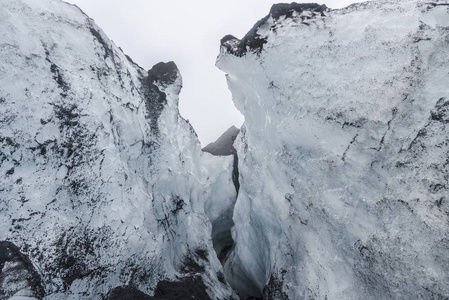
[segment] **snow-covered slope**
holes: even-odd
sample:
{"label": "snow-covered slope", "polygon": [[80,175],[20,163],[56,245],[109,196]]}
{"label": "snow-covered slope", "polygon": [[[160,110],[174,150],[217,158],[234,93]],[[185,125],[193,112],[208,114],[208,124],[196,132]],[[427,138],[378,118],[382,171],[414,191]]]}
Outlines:
{"label": "snow-covered slope", "polygon": [[0,299],[15,296],[32,296],[52,299],[114,299],[121,293],[167,294],[182,291],[180,295],[223,299],[232,296],[231,288],[224,282],[220,263],[213,249],[211,222],[235,200],[235,189],[232,180],[232,157],[214,157],[201,151],[200,145],[190,124],[178,115],[178,97],[182,84],[181,76],[174,63],[160,63],[147,72],[135,64],[118,49],[91,20],[76,7],[57,0],[0,0],[0,242]]}
{"label": "snow-covered slope", "polygon": [[228,35],[223,39],[217,66],[225,72],[235,105],[245,117],[245,123],[235,145],[239,156],[240,188],[233,215],[234,227],[232,232],[235,245],[226,262],[225,270],[228,281],[243,295],[263,296],[268,299],[448,299],[449,292],[449,3],[445,1],[392,0],[360,3],[336,11],[317,5],[274,5],[269,16],[263,19],[241,40]]}

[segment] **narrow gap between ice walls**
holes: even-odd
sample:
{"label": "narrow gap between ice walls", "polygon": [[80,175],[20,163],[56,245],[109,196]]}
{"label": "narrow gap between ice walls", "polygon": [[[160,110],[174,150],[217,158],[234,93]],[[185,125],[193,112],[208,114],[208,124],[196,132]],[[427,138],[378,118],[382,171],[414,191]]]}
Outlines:
{"label": "narrow gap between ice walls", "polygon": [[[233,219],[236,201],[238,196],[240,187],[239,176],[239,158],[236,150],[234,147],[234,142],[241,131],[233,126],[227,131],[216,141],[203,148],[203,151],[216,156],[226,156],[232,159],[232,164],[231,177],[232,183],[235,189],[235,198],[218,217],[210,217],[212,225],[212,241],[218,258],[223,266],[224,275],[226,280],[236,292],[241,299],[261,299],[262,295],[260,291],[257,287],[249,278],[241,268],[239,258],[235,256],[234,252],[235,248],[235,243],[232,234],[234,223]],[[212,194],[211,201],[217,201]],[[222,204],[216,203],[217,207]]]}

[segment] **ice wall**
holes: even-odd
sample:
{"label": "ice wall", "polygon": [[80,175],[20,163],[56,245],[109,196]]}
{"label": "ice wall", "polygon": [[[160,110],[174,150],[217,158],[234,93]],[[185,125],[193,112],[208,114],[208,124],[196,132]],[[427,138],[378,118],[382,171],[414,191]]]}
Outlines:
{"label": "ice wall", "polygon": [[0,2],[0,242],[0,299],[16,296],[41,297],[52,299],[114,299],[123,292],[139,295],[181,293],[187,296],[226,298],[232,296],[232,290],[223,279],[222,268],[213,248],[211,237],[211,224],[227,201],[235,201],[235,190],[232,180],[232,157],[221,158],[202,153],[196,134],[188,122],[180,117],[178,110],[178,95],[182,86],[182,79],[174,63],[159,63],[147,72],[135,64],[116,47],[94,23],[76,7],[57,0],[13,0]]}
{"label": "ice wall", "polygon": [[267,299],[441,299],[449,297],[449,226],[449,162],[448,110],[449,106],[449,3],[445,1],[370,1],[334,11],[319,5],[285,4],[275,5],[268,16],[259,21],[241,41],[230,35],[223,38],[217,66],[224,71],[236,106],[245,117],[245,123],[235,145],[239,156],[240,188],[233,215],[234,227],[232,233],[236,245],[225,264],[226,279],[243,296],[263,296]]}

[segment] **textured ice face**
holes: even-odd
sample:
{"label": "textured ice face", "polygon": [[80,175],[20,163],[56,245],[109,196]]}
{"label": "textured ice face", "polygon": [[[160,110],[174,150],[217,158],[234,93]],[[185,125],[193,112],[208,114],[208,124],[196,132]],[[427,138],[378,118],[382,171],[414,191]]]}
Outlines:
{"label": "textured ice face", "polygon": [[263,42],[256,48],[230,37],[224,40],[216,65],[225,72],[235,105],[245,117],[245,125],[235,146],[239,157],[240,189],[233,216],[235,248],[227,262],[226,275],[230,283],[243,294],[254,295],[264,293],[266,297],[297,299],[396,299],[448,297],[448,208],[449,140],[446,120],[449,85],[449,17],[447,0],[428,3],[417,1],[375,1],[353,5],[345,9],[317,13],[305,11],[269,15],[251,31],[253,38]]}
{"label": "textured ice face", "polygon": [[[44,291],[34,292],[35,297],[45,294],[48,299],[98,299],[116,287],[129,286],[148,294],[172,280],[192,284],[196,282],[203,292],[221,299],[231,296],[232,291],[222,278],[221,265],[215,254],[211,238],[212,223],[229,202],[235,201],[235,190],[232,180],[232,158],[221,158],[202,153],[196,134],[188,122],[181,118],[178,111],[178,96],[183,82],[174,63],[160,63],[147,72],[133,63],[113,44],[95,24],[77,8],[60,1],[11,0],[0,2],[0,201],[0,241],[9,241],[28,258],[40,277]],[[5,280],[0,280],[0,299],[4,288]]]}
{"label": "textured ice face", "polygon": [[233,157],[215,157],[202,151],[191,125],[179,116],[177,99],[183,82],[174,63],[160,63],[147,72],[128,59],[91,20],[74,7],[55,0],[13,0],[0,2],[0,222],[0,297],[45,295],[46,299],[113,299],[131,293],[138,296],[172,294],[171,287],[202,297],[223,299],[235,296],[222,276],[243,296],[263,296],[268,299],[404,299],[449,297],[448,182],[449,58],[448,1],[373,1],[331,11],[320,5],[283,4],[274,6],[270,14],[255,26],[241,42],[231,35],[224,38],[216,65],[226,72],[235,105],[245,116],[245,124],[236,140],[240,188],[236,202],[235,169]]}

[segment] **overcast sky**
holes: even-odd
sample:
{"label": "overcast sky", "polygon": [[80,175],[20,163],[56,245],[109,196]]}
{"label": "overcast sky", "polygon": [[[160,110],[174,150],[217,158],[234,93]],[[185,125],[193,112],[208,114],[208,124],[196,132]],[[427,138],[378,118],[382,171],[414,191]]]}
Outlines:
{"label": "overcast sky", "polygon": [[[174,61],[180,70],[183,80],[183,88],[180,95],[180,114],[190,121],[198,135],[203,147],[215,140],[232,125],[240,127],[244,117],[235,109],[230,92],[227,88],[224,74],[215,67],[215,59],[219,52],[220,39],[228,33],[241,39],[258,20],[267,15],[272,4],[282,2],[270,0],[107,0],[65,0],[77,5],[96,22],[116,45],[122,48],[124,52],[143,68],[149,69],[158,62]],[[358,1],[350,0],[330,0],[319,4],[325,4],[331,8],[340,8]]]}

